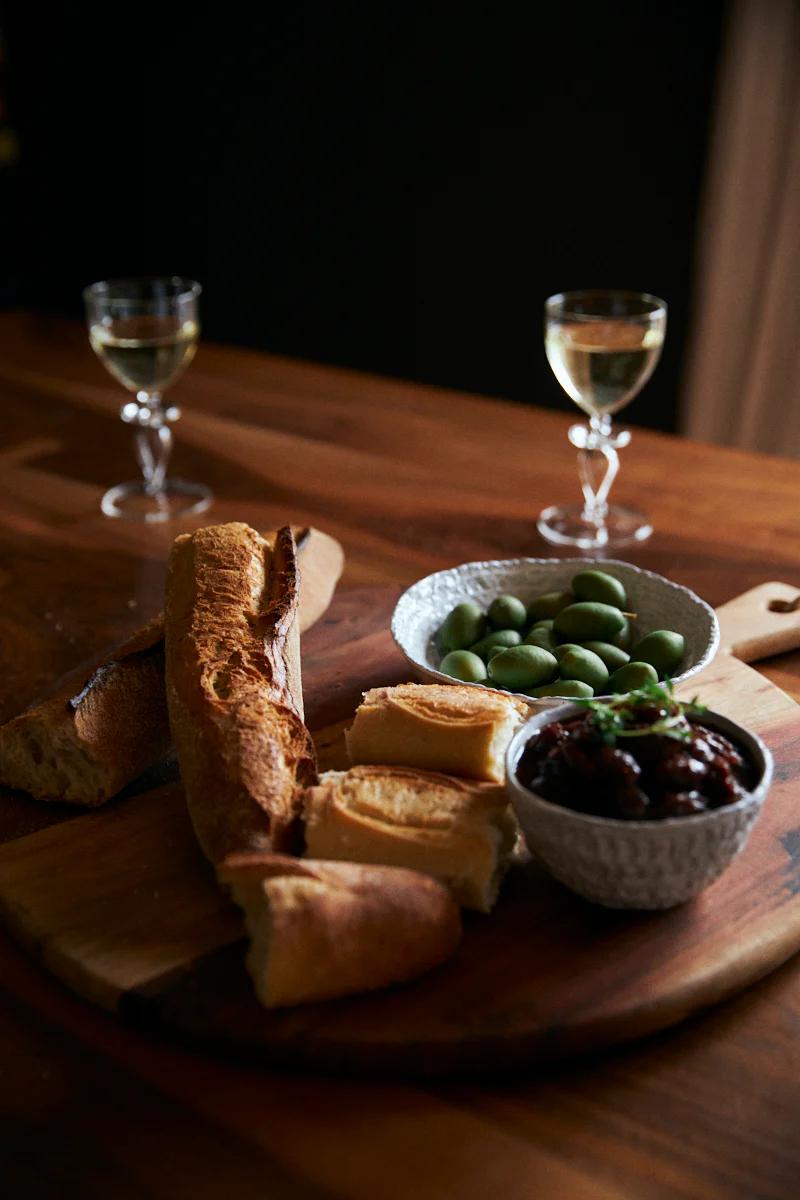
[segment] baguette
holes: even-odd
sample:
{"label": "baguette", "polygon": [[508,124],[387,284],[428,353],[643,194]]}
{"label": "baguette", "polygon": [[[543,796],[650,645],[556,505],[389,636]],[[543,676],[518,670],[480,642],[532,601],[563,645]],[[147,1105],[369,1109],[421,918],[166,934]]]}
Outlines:
{"label": "baguette", "polygon": [[445,888],[427,876],[399,868],[301,860],[279,855],[231,855],[218,868],[218,877],[244,912],[250,945],[245,962],[260,1002],[267,1008],[324,1000],[407,981],[437,966],[454,952],[461,934],[459,912]]}
{"label": "baguette", "polygon": [[406,867],[433,875],[449,888],[458,904],[484,912],[491,911],[516,840],[516,825],[503,787],[404,768],[381,766],[357,766],[346,772],[329,771],[306,793],[304,801],[306,852],[312,859],[341,860]]}
{"label": "baguette", "polygon": [[355,764],[388,764],[421,768],[500,784],[505,778],[504,754],[514,730],[529,709],[524,702],[490,690],[454,685],[401,684],[393,687],[381,687],[368,690],[356,713],[354,724],[345,734],[351,762]]}
{"label": "baguette", "polygon": [[27,791],[39,799],[96,807],[102,804],[168,751],[170,739],[164,684],[163,622],[160,616],[135,633],[110,659],[100,664],[77,691],[74,686],[60,689],[55,695],[0,727],[0,781],[6,786]]}
{"label": "baguette", "polygon": [[[164,681],[164,618],[160,613],[75,685],[60,688],[53,696],[0,727],[0,784],[28,792],[38,799],[93,807],[101,805],[168,752],[171,742]],[[301,633],[312,626],[327,608],[342,570],[343,554],[338,541],[319,531],[308,527],[298,533],[298,557],[302,579],[298,616]]]}
{"label": "baguette", "polygon": [[176,538],[169,561],[165,611],[166,689],[170,723],[194,829],[204,853],[215,863],[233,851],[291,849],[298,843],[301,788],[316,779],[314,746],[303,720],[297,611],[297,574],[294,541],[290,527],[279,530],[272,549],[257,532],[244,524],[234,523],[199,530]]}

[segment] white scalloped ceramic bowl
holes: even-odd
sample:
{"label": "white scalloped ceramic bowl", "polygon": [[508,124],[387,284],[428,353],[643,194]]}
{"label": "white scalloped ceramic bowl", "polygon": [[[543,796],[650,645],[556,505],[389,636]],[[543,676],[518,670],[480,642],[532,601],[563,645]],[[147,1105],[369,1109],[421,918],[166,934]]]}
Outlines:
{"label": "white scalloped ceramic bowl", "polygon": [[[691,677],[711,661],[719,645],[719,625],[713,609],[692,591],[650,571],[616,560],[522,558],[468,563],[424,577],[405,591],[397,603],[391,622],[392,636],[419,680],[454,684],[454,679],[438,670],[440,658],[433,638],[452,607],[469,599],[485,609],[498,594],[512,593],[527,603],[544,592],[565,589],[578,571],[593,568],[604,570],[618,577],[626,589],[631,610],[637,612],[636,633],[641,637],[656,629],[672,629],[683,634],[686,643],[685,666],[673,681],[677,684]],[[521,697],[539,709],[551,708],[560,702],[558,698],[536,699],[525,695]]]}
{"label": "white scalloped ceramic bowl", "polygon": [[746,749],[756,766],[759,780],[752,791],[735,804],[692,816],[649,821],[627,821],[587,815],[550,802],[523,786],[517,778],[518,763],[529,738],[545,725],[586,711],[578,705],[567,704],[549,712],[536,714],[519,729],[509,745],[506,758],[506,787],[529,849],[536,860],[559,881],[588,900],[611,908],[660,910],[673,907],[696,896],[722,875],[745,845],[769,789],[773,772],[772,755],[759,737],[717,712],[707,712],[702,719]]}

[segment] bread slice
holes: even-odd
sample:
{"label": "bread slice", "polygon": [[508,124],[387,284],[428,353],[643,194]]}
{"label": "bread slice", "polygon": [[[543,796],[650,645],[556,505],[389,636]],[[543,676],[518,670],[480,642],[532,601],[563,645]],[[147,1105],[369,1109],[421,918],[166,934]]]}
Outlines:
{"label": "bread slice", "polygon": [[405,768],[381,766],[357,766],[346,772],[327,771],[317,785],[307,790],[304,803],[306,850],[310,858],[401,866],[430,874],[447,886],[460,905],[487,913],[493,906],[516,840],[516,823],[503,787]]}
{"label": "bread slice", "polygon": [[283,855],[230,855],[217,870],[220,883],[230,889],[237,904],[243,909],[250,943],[246,964],[260,1002],[270,1008],[322,1000],[382,987],[412,979],[440,964],[454,952],[461,934],[459,912],[445,888],[427,876],[404,869],[347,863],[302,861]]}
{"label": "bread slice", "polygon": [[170,556],[165,609],[166,686],[170,723],[193,825],[202,849],[214,863],[234,851],[292,848],[299,834],[300,789],[317,778],[312,738],[303,723],[297,614],[298,584],[294,540],[289,526],[279,530],[272,549],[256,531],[240,522],[200,529],[176,539]]}
{"label": "bread slice", "polygon": [[516,727],[529,711],[524,701],[489,690],[455,685],[424,685],[412,683],[371,689],[365,695],[346,738],[351,762],[355,764],[389,764],[410,766],[499,783],[505,778],[504,754]]}
{"label": "bread slice", "polygon": [[163,682],[164,664],[163,627],[160,616],[136,633],[78,685],[63,687],[46,701],[12,719],[0,728],[0,781],[8,787],[24,790],[41,799],[94,807],[102,804],[166,753],[171,743]]}

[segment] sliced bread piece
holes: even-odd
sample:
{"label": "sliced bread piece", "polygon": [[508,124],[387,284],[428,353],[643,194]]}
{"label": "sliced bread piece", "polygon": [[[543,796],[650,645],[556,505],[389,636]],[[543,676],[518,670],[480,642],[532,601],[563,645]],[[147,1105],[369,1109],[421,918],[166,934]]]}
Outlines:
{"label": "sliced bread piece", "polygon": [[410,766],[499,783],[505,778],[504,754],[516,727],[529,711],[525,702],[492,690],[454,685],[412,684],[372,688],[366,693],[346,737],[351,762],[355,764],[388,764]]}
{"label": "sliced bread piece", "polygon": [[383,987],[411,979],[440,964],[455,951],[461,932],[459,913],[447,890],[428,876],[406,870],[346,863],[302,861],[284,855],[245,854],[229,856],[218,869],[218,878],[244,912],[250,943],[246,961],[259,1001],[268,1008],[317,1001]]}
{"label": "sliced bread piece", "polygon": [[304,808],[307,855],[315,859],[330,859],[399,866],[427,872],[449,887],[458,904],[487,913],[493,905],[516,840],[516,823],[503,787],[408,768],[366,765],[343,772],[328,771],[305,795]]}

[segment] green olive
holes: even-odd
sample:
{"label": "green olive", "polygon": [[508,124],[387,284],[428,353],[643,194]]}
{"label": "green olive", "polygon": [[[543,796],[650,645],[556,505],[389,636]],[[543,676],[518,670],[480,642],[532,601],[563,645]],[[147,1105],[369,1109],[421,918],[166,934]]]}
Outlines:
{"label": "green olive", "polygon": [[530,645],[520,645],[503,651],[492,658],[488,667],[489,679],[514,691],[524,692],[554,678],[557,672],[558,665],[554,655],[541,647]]}
{"label": "green olive", "polygon": [[518,631],[510,629],[503,629],[494,631],[469,647],[470,651],[486,661],[491,650],[499,648],[501,649],[520,644],[521,640],[521,635]]}
{"label": "green olive", "polygon": [[527,613],[527,618],[530,623],[536,623],[539,619],[553,618],[564,608],[573,602],[574,597],[569,590],[545,593],[534,599],[528,604]]}
{"label": "green olive", "polygon": [[560,641],[584,642],[588,640],[607,641],[622,629],[625,619],[619,609],[599,602],[581,601],[566,607],[558,613],[554,620],[554,630]]}
{"label": "green olive", "polygon": [[556,640],[552,628],[548,628],[546,623],[535,625],[523,639],[523,644],[538,646],[552,653],[555,653]]}
{"label": "green olive", "polygon": [[535,697],[561,696],[572,698],[591,698],[593,694],[592,687],[583,681],[570,679],[571,680],[560,680],[534,689],[530,694]]}
{"label": "green olive", "polygon": [[589,650],[582,648],[568,652],[560,661],[559,668],[562,678],[566,680],[578,680],[589,685],[595,694],[602,693],[609,681],[609,672],[603,660],[596,654]]}
{"label": "green olive", "polygon": [[486,628],[486,619],[480,608],[472,602],[462,602],[452,609],[441,626],[436,636],[436,643],[439,650],[443,655],[453,650],[464,649],[483,638]]}
{"label": "green olive", "polygon": [[487,670],[483,661],[478,655],[466,650],[456,650],[447,654],[443,659],[440,665],[440,671],[460,681],[478,683],[487,680]]}
{"label": "green olive", "polygon": [[627,598],[625,588],[618,579],[600,570],[589,569],[576,574],[572,581],[572,590],[577,600],[601,602],[620,609],[627,608]]}
{"label": "green olive", "polygon": [[502,652],[509,647],[500,644],[491,646],[486,654],[484,661],[487,663],[498,654]]}
{"label": "green olive", "polygon": [[557,645],[553,652],[559,663],[565,654],[572,650],[582,649],[582,646],[576,643],[565,642]]}
{"label": "green olive", "polygon": [[524,603],[513,595],[501,595],[491,602],[488,612],[488,619],[491,627],[498,630],[505,629],[523,630],[527,622],[527,613]]}
{"label": "green olive", "polygon": [[607,641],[612,645],[629,653],[633,642],[633,629],[630,620],[623,615],[623,619],[624,623],[622,629]]}
{"label": "green olive", "polygon": [[612,644],[598,641],[588,641],[583,644],[584,648],[591,651],[603,660],[608,670],[612,672],[625,665],[630,659],[630,655],[624,650]]}
{"label": "green olive", "polygon": [[616,693],[626,693],[642,687],[648,683],[657,683],[658,677],[655,669],[651,664],[637,661],[632,661],[618,669],[611,675],[608,685],[609,691]]}
{"label": "green olive", "polygon": [[636,644],[632,651],[632,656],[635,660],[651,664],[662,679],[673,674],[682,662],[685,652],[685,639],[681,634],[666,630],[658,630],[650,633]]}

